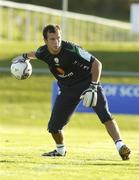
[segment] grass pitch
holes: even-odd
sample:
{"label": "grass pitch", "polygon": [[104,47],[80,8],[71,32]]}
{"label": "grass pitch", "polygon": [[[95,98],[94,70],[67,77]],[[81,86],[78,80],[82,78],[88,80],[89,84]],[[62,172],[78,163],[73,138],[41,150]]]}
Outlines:
{"label": "grass pitch", "polygon": [[[132,151],[131,161],[122,161],[118,154],[114,144],[106,132],[103,126],[99,121],[96,115],[88,114],[74,114],[71,119],[71,121],[65,131],[65,142],[67,146],[68,155],[64,158],[47,158],[41,157],[42,153],[50,151],[54,149],[55,145],[51,137],[47,132],[47,124],[51,110],[50,99],[51,101],[51,83],[54,78],[45,75],[37,76],[33,74],[30,78],[24,81],[19,81],[9,75],[11,74],[0,74],[0,180],[62,180],[114,180],[124,180],[139,179],[139,133],[139,116],[119,115],[115,115],[116,118],[121,130],[124,141],[129,145]],[[95,45],[92,49],[92,44],[86,48],[97,53],[99,58],[104,60],[104,70],[109,70],[109,64],[110,66],[110,70],[115,70],[120,66],[123,70],[138,71],[138,53],[139,45],[125,44],[119,48],[119,45],[109,44],[111,45]],[[0,52],[0,67],[10,67],[11,59],[17,55],[37,48],[39,44],[20,42],[11,43],[7,42],[2,42]],[[101,82],[118,83],[138,84],[138,77],[123,77],[119,78],[111,77],[103,77]],[[45,64],[40,63],[38,64],[33,64],[33,67],[43,67]],[[121,67],[118,62],[123,63]],[[125,53],[131,51],[131,54]],[[6,50],[10,48],[10,52]],[[108,55],[106,51],[110,51]],[[112,62],[116,61],[116,65]],[[124,58],[127,63],[124,63]]]}
{"label": "grass pitch", "polygon": [[[20,81],[8,75],[1,74],[0,82],[1,86],[0,91],[0,133],[0,180],[45,180],[43,179],[51,180],[76,180],[80,179],[95,180],[124,180],[139,179],[139,143],[138,139],[139,123],[139,116],[119,115],[115,115],[115,116],[120,127],[124,142],[129,145],[132,151],[131,161],[122,161],[117,151],[113,142],[106,132],[103,126],[99,121],[95,114],[83,114],[77,113],[72,116],[71,121],[65,131],[65,142],[68,152],[66,158],[47,158],[41,157],[42,153],[50,151],[54,149],[55,145],[50,135],[47,131],[47,124],[51,110],[50,99],[51,101],[51,83],[54,78],[43,75],[39,76],[32,75],[28,80]],[[136,83],[138,78],[125,78],[117,79],[111,78],[107,79],[103,78],[104,82],[109,81],[109,82]]]}
{"label": "grass pitch", "polygon": [[[56,180],[54,179],[63,180],[75,180],[79,179],[84,180],[84,179],[91,180],[104,180],[108,179],[111,180],[118,179],[122,180],[139,179],[138,171],[139,173],[139,143],[137,139],[138,135],[138,131],[122,131],[123,136],[125,140],[130,146],[132,150],[132,156],[130,161],[122,161],[119,156],[116,150],[115,146],[105,131],[105,130],[98,126],[97,128],[93,128],[93,124],[100,124],[95,119],[92,123],[92,129],[86,127],[81,129],[77,127],[72,126],[72,122],[66,130],[65,133],[67,148],[68,152],[66,157],[53,158],[49,158],[41,157],[42,153],[53,150],[55,146],[49,134],[46,133],[44,128],[38,127],[1,126],[1,135],[0,142],[1,146],[0,161],[0,174],[1,180],[25,180],[23,179],[32,180]],[[134,119],[133,122],[129,122],[130,124],[134,123]],[[76,116],[74,120],[76,121]]]}

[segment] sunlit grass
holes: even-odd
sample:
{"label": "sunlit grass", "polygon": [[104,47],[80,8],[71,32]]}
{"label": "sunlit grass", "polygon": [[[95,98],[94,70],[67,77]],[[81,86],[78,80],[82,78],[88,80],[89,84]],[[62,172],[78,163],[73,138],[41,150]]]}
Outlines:
{"label": "sunlit grass", "polygon": [[[89,180],[94,179],[108,179],[112,180],[114,179],[127,180],[134,179],[138,176],[139,166],[138,159],[139,161],[139,145],[137,139],[138,131],[122,131],[123,136],[125,140],[130,146],[132,150],[132,156],[130,161],[122,161],[116,149],[114,144],[107,134],[105,130],[99,127],[95,128],[94,129],[93,124],[100,124],[95,120],[92,124],[92,129],[85,128],[79,129],[78,126],[79,119],[76,122],[76,127],[72,127],[72,121],[69,127],[65,129],[65,133],[67,149],[68,152],[66,158],[45,158],[41,157],[42,153],[50,151],[54,149],[55,147],[50,135],[48,134],[44,128],[37,127],[1,126],[1,130],[0,141],[1,145],[0,164],[0,175],[2,180],[15,179],[15,180],[22,179],[45,179],[45,178],[49,180],[58,179],[70,180],[71,179],[75,180],[78,179],[84,180],[85,179]],[[129,123],[132,127],[133,122],[130,121]]]}
{"label": "sunlit grass", "polygon": [[[83,48],[87,49],[88,50],[103,63],[103,71],[133,71],[138,72],[138,65],[139,47],[139,43],[114,43],[107,42],[103,43],[94,43],[90,44],[88,43],[84,43]],[[40,42],[29,42],[19,41],[21,42],[15,41],[14,42],[6,41],[0,42],[0,67],[10,67],[11,59],[26,52],[35,51],[36,51],[38,47],[44,44],[44,43],[41,39]],[[38,61],[33,61],[32,63],[34,68],[37,67],[43,68],[48,66],[45,63]],[[8,52],[7,49],[11,49]]]}
{"label": "sunlit grass", "polygon": [[[51,99],[52,83],[54,79],[52,76],[42,75],[39,76],[34,74],[28,79],[26,80],[18,80],[13,77],[9,74],[1,74],[0,82],[1,86],[0,91],[0,97],[1,101],[0,106],[1,113],[0,114],[0,122],[6,124],[8,123],[13,124],[43,124],[49,119],[51,108]],[[126,83],[131,84],[129,83],[135,84],[138,80],[138,78],[115,78],[109,77],[111,78],[102,78],[102,82],[109,83]],[[90,114],[88,117],[90,118]],[[85,116],[86,118],[86,115],[82,115]]]}
{"label": "sunlit grass", "polygon": [[[0,147],[1,151],[0,156],[0,179],[5,180],[23,180],[27,179],[31,180],[58,179],[68,180],[85,179],[90,180],[94,179],[99,180],[107,179],[111,180],[116,179],[125,180],[136,179],[139,169],[139,144],[138,140],[139,120],[138,122],[139,116],[127,115],[114,115],[119,125],[124,142],[128,144],[132,151],[132,156],[130,161],[122,161],[117,151],[113,142],[107,133],[104,127],[100,122],[95,114],[86,114],[76,113],[71,117],[71,121],[64,130],[65,138],[65,142],[68,152],[66,158],[45,158],[41,157],[42,153],[50,151],[54,149],[55,145],[50,135],[47,131],[47,125],[51,111],[51,84],[53,80],[52,76],[40,75],[40,76],[33,74],[29,79],[22,81],[16,79],[9,74],[1,74],[0,82],[1,86],[0,91],[0,133]],[[123,83],[136,83],[137,78],[115,78],[111,77],[101,79],[105,82],[116,82],[120,81]]]}

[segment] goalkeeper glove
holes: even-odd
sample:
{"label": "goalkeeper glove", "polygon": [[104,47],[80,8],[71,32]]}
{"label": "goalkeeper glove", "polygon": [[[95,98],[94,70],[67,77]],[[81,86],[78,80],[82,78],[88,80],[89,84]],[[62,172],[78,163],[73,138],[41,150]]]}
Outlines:
{"label": "goalkeeper glove", "polygon": [[80,99],[84,100],[83,101],[83,105],[86,107],[95,107],[97,103],[97,88],[98,84],[96,83],[94,83],[92,82],[89,87],[88,89],[87,89],[81,94]]}
{"label": "goalkeeper glove", "polygon": [[25,62],[28,58],[26,53],[21,55],[19,56],[18,56],[12,60],[12,63]]}

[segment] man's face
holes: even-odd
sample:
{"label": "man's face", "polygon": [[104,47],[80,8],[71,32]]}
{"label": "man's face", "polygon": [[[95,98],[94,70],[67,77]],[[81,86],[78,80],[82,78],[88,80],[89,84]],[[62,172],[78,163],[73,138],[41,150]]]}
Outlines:
{"label": "man's face", "polygon": [[47,43],[48,49],[50,52],[50,53],[55,54],[59,53],[59,52],[61,48],[61,33],[58,29],[58,31],[54,33],[49,33],[48,31],[47,38],[45,41],[46,45]]}

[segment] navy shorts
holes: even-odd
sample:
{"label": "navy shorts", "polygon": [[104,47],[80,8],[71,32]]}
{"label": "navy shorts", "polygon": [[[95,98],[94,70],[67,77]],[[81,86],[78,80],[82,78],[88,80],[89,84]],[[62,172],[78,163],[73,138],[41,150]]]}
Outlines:
{"label": "navy shorts", "polygon": [[[48,131],[52,133],[57,133],[61,130],[62,130],[64,126],[68,123],[70,117],[74,111],[76,107],[80,101],[80,97],[81,93],[89,87],[90,83],[90,79],[88,79],[84,81],[71,86],[64,86],[60,84],[59,83],[60,92],[57,96],[52,112],[49,123],[48,124]],[[94,110],[98,116],[102,123],[104,123],[107,121],[112,120],[112,117],[109,111],[107,100],[103,92],[101,85],[99,85],[98,88],[98,99],[96,107],[93,107]]]}

